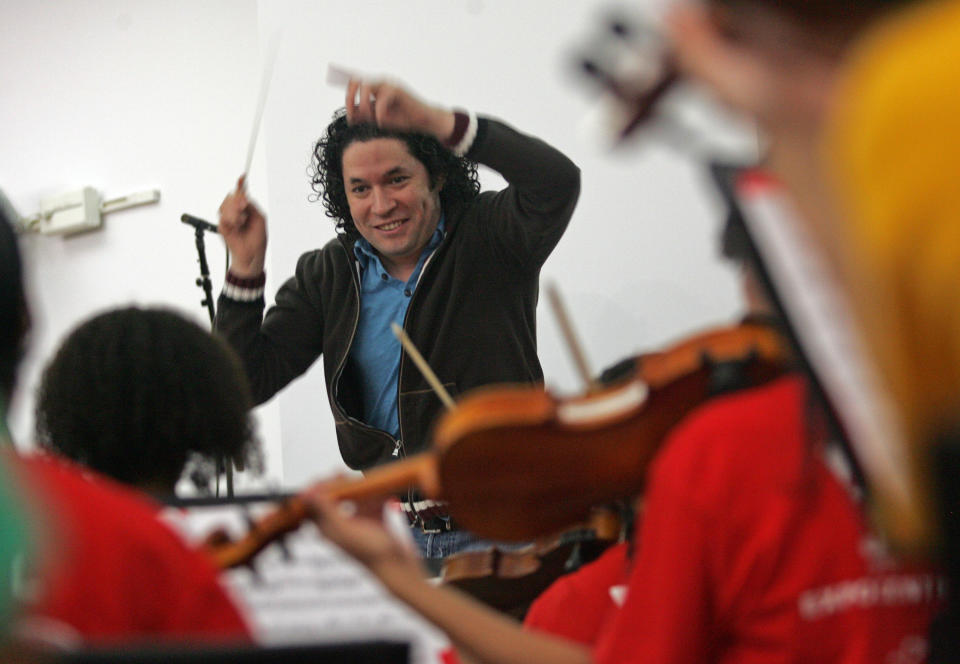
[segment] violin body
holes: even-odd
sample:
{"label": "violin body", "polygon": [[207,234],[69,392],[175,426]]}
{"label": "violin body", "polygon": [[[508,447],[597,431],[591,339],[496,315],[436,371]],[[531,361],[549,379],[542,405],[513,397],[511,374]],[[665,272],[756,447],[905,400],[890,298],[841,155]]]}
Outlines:
{"label": "violin body", "polygon": [[457,588],[493,608],[522,620],[533,600],[558,578],[596,559],[609,547],[621,540],[625,533],[624,522],[620,514],[608,508],[599,508],[592,513],[590,522],[549,536],[541,537],[519,549],[504,549],[496,545],[483,550],[457,553],[445,559],[440,574],[440,582]]}
{"label": "violin body", "polygon": [[573,529],[549,538],[542,538],[520,550],[504,550],[494,547],[488,550],[457,553],[445,560],[440,577],[442,584],[455,587],[494,609],[522,620],[532,602],[560,577],[594,560],[617,541],[599,537],[590,529]]}
{"label": "violin body", "polygon": [[443,494],[455,519],[468,530],[493,540],[522,541],[553,533],[587,518],[592,507],[641,494],[647,469],[669,430],[695,408],[716,394],[717,368],[736,364],[749,385],[759,385],[780,375],[789,367],[789,354],[778,334],[767,325],[747,324],[734,328],[707,332],[664,351],[637,357],[632,376],[587,395],[565,400],[529,386],[481,388],[463,397],[455,410],[440,417],[434,431],[434,444],[441,453],[438,470]]}

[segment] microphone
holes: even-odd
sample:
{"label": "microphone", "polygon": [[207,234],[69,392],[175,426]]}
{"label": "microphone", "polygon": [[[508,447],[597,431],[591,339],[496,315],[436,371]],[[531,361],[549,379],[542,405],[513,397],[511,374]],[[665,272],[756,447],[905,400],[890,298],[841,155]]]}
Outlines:
{"label": "microphone", "polygon": [[204,220],[185,213],[181,217],[181,221],[186,224],[190,225],[197,229],[214,233],[218,233],[218,227]]}

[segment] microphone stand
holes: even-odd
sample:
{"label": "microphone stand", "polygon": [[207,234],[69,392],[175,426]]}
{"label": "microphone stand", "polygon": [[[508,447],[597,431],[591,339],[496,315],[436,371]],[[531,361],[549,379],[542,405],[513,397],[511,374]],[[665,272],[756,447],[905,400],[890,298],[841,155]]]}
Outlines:
{"label": "microphone stand", "polygon": [[[201,302],[201,306],[205,306],[208,312],[212,329],[215,318],[215,310],[208,264],[206,257],[204,235],[204,227],[195,224],[195,241],[200,269],[200,276],[195,280],[196,285],[202,289],[205,297]],[[218,477],[221,472],[225,472],[227,497],[232,498],[234,494],[233,487],[233,469],[231,461],[221,457],[216,460]]]}
{"label": "microphone stand", "polygon": [[205,306],[208,311],[211,327],[214,325],[215,315],[215,311],[212,293],[212,285],[209,274],[209,269],[206,257],[204,235],[204,230],[199,227],[195,227],[195,242],[198,254],[198,260],[200,267],[200,276],[195,280],[196,285],[203,290],[205,297],[201,302],[201,306]]}

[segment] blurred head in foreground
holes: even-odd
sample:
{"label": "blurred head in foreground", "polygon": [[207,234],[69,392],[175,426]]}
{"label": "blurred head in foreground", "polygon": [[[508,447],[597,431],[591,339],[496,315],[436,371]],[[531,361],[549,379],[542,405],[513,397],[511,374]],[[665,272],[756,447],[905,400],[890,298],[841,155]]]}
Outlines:
{"label": "blurred head in foreground", "polygon": [[960,287],[960,190],[956,183],[960,156],[960,94],[956,85],[960,55],[960,2],[929,2],[896,16],[873,30],[852,54],[838,89],[838,101],[823,143],[830,181],[837,204],[836,229],[842,248],[840,271],[875,362],[899,412],[918,476],[929,476],[928,445],[946,430],[957,430],[960,417]]}
{"label": "blurred head in foreground", "polygon": [[189,462],[200,465],[201,484],[215,473],[214,460],[221,458],[257,462],[250,418],[251,398],[244,374],[232,351],[220,340],[178,314],[167,310],[130,308],[109,311],[89,319],[71,333],[46,368],[38,394],[36,420],[39,445],[77,461],[111,477],[156,494],[171,494]]}
{"label": "blurred head in foreground", "polygon": [[[960,227],[932,219],[958,210],[947,191],[954,168],[936,157],[958,153],[953,146],[956,103],[939,97],[950,95],[956,76],[947,72],[958,60],[948,4],[933,1],[883,0],[710,0],[698,7],[682,6],[672,12],[669,25],[680,68],[730,105],[756,120],[768,142],[767,165],[785,184],[855,313],[856,322],[866,336],[868,356],[893,399],[903,430],[891,434],[895,448],[928,439],[938,413],[949,413],[955,394],[960,394],[960,365],[941,355],[957,338],[948,328],[959,311],[948,283],[957,265],[950,236]],[[923,462],[908,448],[909,465],[901,478],[870,478],[882,486],[875,494],[888,534],[904,545],[929,542]],[[823,139],[828,126],[830,138],[825,154]]]}

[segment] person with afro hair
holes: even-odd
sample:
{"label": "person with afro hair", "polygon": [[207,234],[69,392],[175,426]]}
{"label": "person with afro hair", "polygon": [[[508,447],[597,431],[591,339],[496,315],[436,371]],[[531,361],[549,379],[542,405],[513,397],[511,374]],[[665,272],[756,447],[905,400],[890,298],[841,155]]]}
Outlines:
{"label": "person with afro hair", "polygon": [[[0,455],[0,661],[49,661],[46,650],[139,644],[247,644],[252,639],[246,618],[222,585],[218,573],[206,552],[196,550],[160,516],[160,504],[134,489],[56,455],[19,453],[10,442]],[[233,451],[249,438],[246,422],[246,394],[232,357],[200,330],[173,315],[138,312],[119,316],[170,336],[165,341],[154,337],[154,347],[127,345],[130,339],[119,333],[125,326],[115,324],[93,330],[104,333],[104,353],[71,362],[65,371],[79,370],[64,382],[72,390],[49,390],[44,401],[45,412],[62,405],[63,411],[47,420],[50,435],[64,435],[77,446],[86,425],[70,406],[86,409],[109,429],[119,429],[129,414],[143,419],[144,437],[159,443],[164,438],[146,427],[161,429],[161,420],[176,422],[186,433],[197,410],[181,414],[175,409],[207,390],[220,393],[201,400],[212,423],[188,444],[212,440],[217,426],[233,423],[216,449]],[[0,438],[7,438],[6,408],[15,394],[17,368],[25,350],[30,321],[18,244],[6,212],[0,207]],[[166,462],[159,471],[139,473],[159,485],[171,475],[176,462]],[[148,402],[142,395],[152,389],[170,391],[169,401]],[[192,359],[206,360],[187,370],[180,362]],[[135,373],[148,365],[159,375]],[[136,456],[136,439],[130,438],[130,456]],[[112,390],[114,401],[100,400]],[[73,351],[65,350],[60,356],[69,360]]]}
{"label": "person with afro hair", "polygon": [[215,471],[216,460],[233,459],[241,466],[260,464],[249,413],[251,400],[245,377],[237,359],[225,343],[173,311],[130,307],[103,312],[84,322],[69,335],[44,371],[37,398],[36,417],[37,441],[42,448],[74,460],[115,479],[159,496],[172,494],[186,467],[192,468],[191,477],[202,491]]}

